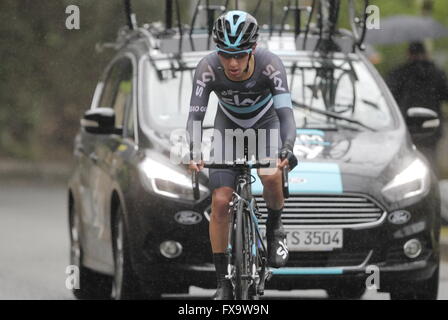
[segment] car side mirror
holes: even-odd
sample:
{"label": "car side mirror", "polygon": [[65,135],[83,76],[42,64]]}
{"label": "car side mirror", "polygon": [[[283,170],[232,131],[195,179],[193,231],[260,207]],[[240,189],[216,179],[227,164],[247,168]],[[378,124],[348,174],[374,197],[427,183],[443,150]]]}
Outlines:
{"label": "car side mirror", "polygon": [[92,109],[85,112],[83,119],[81,119],[81,127],[86,130],[86,132],[94,134],[121,134],[123,129],[115,127],[115,113],[113,109],[101,107]]}
{"label": "car side mirror", "polygon": [[422,135],[427,136],[434,134],[440,125],[440,120],[437,113],[431,109],[425,108],[414,107],[408,109],[406,115],[406,121],[409,129],[412,135],[416,135],[418,136]]}

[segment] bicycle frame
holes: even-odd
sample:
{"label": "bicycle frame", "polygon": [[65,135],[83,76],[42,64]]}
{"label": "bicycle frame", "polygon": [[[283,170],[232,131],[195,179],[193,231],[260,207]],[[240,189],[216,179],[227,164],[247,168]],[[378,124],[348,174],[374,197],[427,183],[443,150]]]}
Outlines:
{"label": "bicycle frame", "polygon": [[[227,251],[228,263],[228,273],[226,278],[231,280],[233,287],[237,288],[239,284],[237,282],[234,262],[236,253],[234,252],[235,248],[236,234],[237,230],[235,224],[239,220],[248,222],[243,229],[243,237],[244,245],[246,245],[244,254],[250,257],[248,260],[250,265],[245,267],[244,273],[240,276],[242,281],[248,281],[247,286],[247,297],[243,296],[242,299],[253,297],[257,299],[259,295],[263,295],[265,283],[269,278],[270,273],[267,269],[267,251],[260,233],[258,222],[259,216],[255,198],[252,196],[250,182],[251,176],[248,169],[243,169],[241,173],[237,178],[238,183],[231,202],[229,211],[232,212],[229,224],[229,238]],[[243,214],[243,217],[238,217],[237,214]],[[244,210],[238,210],[241,206]]]}

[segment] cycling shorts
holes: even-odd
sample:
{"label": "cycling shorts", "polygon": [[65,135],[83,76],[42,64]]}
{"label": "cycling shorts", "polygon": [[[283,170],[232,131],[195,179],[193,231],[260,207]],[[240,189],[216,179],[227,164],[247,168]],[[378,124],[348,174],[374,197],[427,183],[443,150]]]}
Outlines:
{"label": "cycling shorts", "polygon": [[[214,163],[224,163],[228,161],[234,161],[237,159],[242,159],[244,155],[244,139],[243,134],[248,137],[247,141],[249,159],[261,161],[268,159],[277,159],[279,150],[282,145],[280,134],[280,122],[274,108],[270,108],[251,128],[247,129],[240,127],[232,121],[218,108],[214,125],[213,145],[212,158]],[[229,187],[235,189],[236,185],[236,179],[239,171],[234,169],[209,169],[209,186],[212,192],[217,188],[222,187]]]}

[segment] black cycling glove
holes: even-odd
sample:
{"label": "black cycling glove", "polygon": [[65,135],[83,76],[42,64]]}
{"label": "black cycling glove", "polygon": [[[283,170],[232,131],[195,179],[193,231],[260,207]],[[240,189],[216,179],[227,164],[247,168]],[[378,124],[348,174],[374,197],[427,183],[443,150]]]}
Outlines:
{"label": "black cycling glove", "polygon": [[288,165],[291,171],[293,169],[297,166],[298,163],[298,160],[291,149],[287,145],[280,150],[280,151],[279,155],[281,160],[288,159]]}

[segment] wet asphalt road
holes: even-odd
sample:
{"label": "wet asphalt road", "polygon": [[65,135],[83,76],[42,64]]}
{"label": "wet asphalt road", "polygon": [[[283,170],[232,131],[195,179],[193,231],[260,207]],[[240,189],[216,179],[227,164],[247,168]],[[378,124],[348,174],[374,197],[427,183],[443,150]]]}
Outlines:
{"label": "wet asphalt road", "polygon": [[[0,185],[0,299],[74,299],[70,290],[66,289],[65,284],[66,276],[65,271],[69,263],[69,242],[67,216],[66,189],[65,185],[60,183],[42,183],[21,181],[8,182],[2,181]],[[280,291],[268,290],[265,298],[282,299],[323,299],[327,297],[325,291],[321,290],[296,291]],[[444,256],[440,276],[440,282],[439,299],[448,300],[448,256]],[[166,295],[167,299],[205,299],[212,295],[214,291],[191,287],[189,295]],[[363,299],[389,299],[389,293],[366,292]]]}

